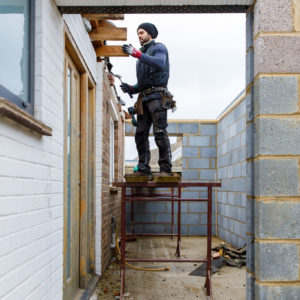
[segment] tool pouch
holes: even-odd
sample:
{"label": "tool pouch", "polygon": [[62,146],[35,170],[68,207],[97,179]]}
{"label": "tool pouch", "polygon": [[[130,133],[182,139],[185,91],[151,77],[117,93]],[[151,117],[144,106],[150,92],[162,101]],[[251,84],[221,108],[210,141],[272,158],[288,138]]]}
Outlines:
{"label": "tool pouch", "polygon": [[134,105],[135,111],[137,114],[138,115],[143,115],[143,109],[142,96],[140,93],[135,104]]}
{"label": "tool pouch", "polygon": [[171,110],[174,111],[176,110],[176,101],[173,100],[173,95],[167,90],[165,91],[163,91],[160,93],[162,98],[162,107],[167,110],[169,109],[173,109]]}

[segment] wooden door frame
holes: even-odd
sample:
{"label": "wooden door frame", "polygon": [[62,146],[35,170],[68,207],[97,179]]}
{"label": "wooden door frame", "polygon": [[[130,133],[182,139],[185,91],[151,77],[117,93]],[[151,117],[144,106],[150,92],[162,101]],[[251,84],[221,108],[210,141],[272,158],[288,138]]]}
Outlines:
{"label": "wooden door frame", "polygon": [[[94,271],[95,259],[95,255],[90,255],[95,253],[95,244],[93,240],[91,242],[91,249],[89,249],[88,240],[89,228],[92,228],[92,236],[94,239],[95,233],[95,228],[92,226],[95,222],[95,217],[94,210],[92,214],[93,219],[89,221],[87,208],[88,206],[88,155],[88,133],[89,119],[88,112],[89,98],[92,100],[92,117],[94,117],[93,124],[95,133],[95,94],[96,86],[95,81],[88,68],[69,30],[65,24],[64,26],[64,34],[65,50],[72,59],[80,74],[80,135],[81,133],[80,142],[80,211],[79,230],[80,234],[79,241],[80,246],[79,253],[80,261],[79,288],[83,289],[87,289],[90,283],[95,276]],[[95,134],[94,134],[92,158],[95,163]],[[94,193],[94,197],[92,205],[93,209],[95,209],[95,181],[93,185]],[[94,90],[93,97],[89,97],[89,93],[92,88]],[[88,269],[89,265],[88,264],[89,260],[92,267],[91,273]]]}
{"label": "wooden door frame", "polygon": [[[80,224],[74,223],[78,218],[80,210],[80,139],[79,135],[80,129],[80,74],[71,57],[65,51],[64,68],[64,259],[68,257],[70,254],[70,277],[68,278],[66,273],[68,272],[68,262],[64,260],[64,286],[69,288],[63,292],[68,292],[65,296],[69,299],[72,295],[69,293],[73,292],[72,287],[76,286],[80,276],[79,269],[79,261],[78,261],[80,250],[77,246],[79,246],[79,239],[73,237],[79,236]],[[70,133],[70,163],[69,165],[67,137]],[[70,232],[70,245],[71,253],[68,252],[68,229]],[[68,69],[70,69],[70,87],[68,84],[68,79],[67,77]],[[69,199],[69,194],[68,185],[70,184],[71,199]],[[71,201],[70,210],[68,209],[69,205],[69,201]],[[68,115],[70,112],[70,119],[68,119]],[[70,172],[71,174],[70,178],[68,177]],[[74,268],[77,271],[74,273]],[[70,99],[68,94],[68,93],[70,93]]]}

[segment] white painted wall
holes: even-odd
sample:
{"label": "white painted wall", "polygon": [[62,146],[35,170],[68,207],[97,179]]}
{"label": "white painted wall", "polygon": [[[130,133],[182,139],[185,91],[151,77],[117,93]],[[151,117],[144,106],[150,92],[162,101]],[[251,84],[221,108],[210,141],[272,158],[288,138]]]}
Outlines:
{"label": "white painted wall", "polygon": [[[36,38],[35,57],[35,117],[54,129],[52,137],[41,136],[7,119],[0,117],[0,265],[0,299],[61,299],[63,282],[63,132],[63,83],[64,61],[64,21],[56,6],[54,0],[36,0],[36,27],[35,34]],[[80,17],[75,15],[69,15],[65,20],[93,76],[97,80],[96,73],[101,71],[101,66],[97,67],[96,58]],[[102,173],[97,173],[97,210],[96,215],[101,218],[101,205],[99,179]],[[101,233],[97,230],[97,249],[96,254],[97,270],[101,270],[99,255]],[[101,93],[97,91],[97,117],[101,118],[100,112],[102,100]],[[101,148],[101,138],[97,144],[97,155],[99,161]],[[97,119],[97,133],[101,132],[101,122]],[[98,161],[97,172],[101,171],[100,162]]]}
{"label": "white painted wall", "polygon": [[35,116],[54,129],[52,137],[39,136],[10,121],[0,118],[0,253],[0,299],[58,299],[62,298],[63,258],[62,254],[63,244],[63,55],[63,21],[53,1],[36,0],[36,37],[35,60]]}
{"label": "white painted wall", "polygon": [[97,66],[97,62],[96,64],[97,59],[93,46],[91,42],[88,34],[85,29],[82,19],[81,15],[75,14],[73,15],[63,15],[63,20],[64,18],[65,23],[74,39],[77,46],[93,77],[95,81],[97,77],[96,72]]}

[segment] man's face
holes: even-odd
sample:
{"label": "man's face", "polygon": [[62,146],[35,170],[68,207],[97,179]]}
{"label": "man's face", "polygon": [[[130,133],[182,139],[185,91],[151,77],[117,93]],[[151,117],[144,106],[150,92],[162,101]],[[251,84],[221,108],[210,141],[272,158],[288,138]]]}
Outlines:
{"label": "man's face", "polygon": [[145,43],[146,43],[150,41],[152,38],[150,34],[146,31],[144,29],[140,28],[137,33],[138,35],[139,40],[142,47]]}

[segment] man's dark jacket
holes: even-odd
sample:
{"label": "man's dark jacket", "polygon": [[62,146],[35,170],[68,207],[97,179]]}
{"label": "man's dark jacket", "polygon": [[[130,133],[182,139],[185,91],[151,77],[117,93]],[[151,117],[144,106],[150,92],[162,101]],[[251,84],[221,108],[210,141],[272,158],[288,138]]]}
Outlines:
{"label": "man's dark jacket", "polygon": [[[137,62],[136,70],[137,74],[137,83],[134,87],[134,93],[138,93],[146,90],[153,87],[167,87],[169,76],[169,60],[167,48],[163,44],[159,43],[155,43],[155,40],[151,40],[150,42],[146,44],[140,49],[142,53],[141,57]],[[154,92],[150,94],[143,97],[143,102],[148,101],[152,99],[161,99],[160,92]]]}

